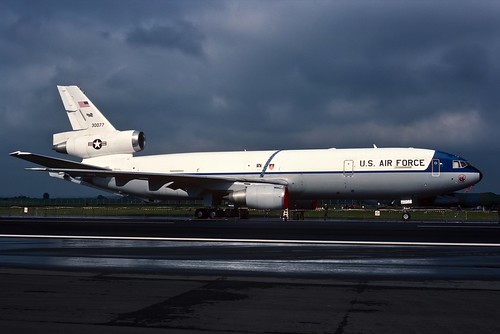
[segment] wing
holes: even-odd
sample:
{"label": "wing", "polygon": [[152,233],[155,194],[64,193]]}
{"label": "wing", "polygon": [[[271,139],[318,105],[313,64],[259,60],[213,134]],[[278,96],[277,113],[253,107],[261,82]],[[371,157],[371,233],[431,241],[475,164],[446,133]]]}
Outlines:
{"label": "wing", "polygon": [[237,182],[260,183],[282,185],[288,185],[287,180],[254,177],[256,178],[240,177],[240,176],[187,174],[120,171],[107,169],[100,167],[84,164],[72,161],[55,158],[31,153],[18,151],[10,154],[12,156],[41,165],[46,167],[38,168],[27,168],[27,170],[36,171],[43,171],[53,173],[63,173],[75,177],[115,177],[118,185],[124,185],[133,180],[144,180],[148,181],[150,190],[157,190],[167,183],[169,188],[176,189],[192,186],[196,186],[207,189],[219,188],[218,186],[228,187],[232,183]]}

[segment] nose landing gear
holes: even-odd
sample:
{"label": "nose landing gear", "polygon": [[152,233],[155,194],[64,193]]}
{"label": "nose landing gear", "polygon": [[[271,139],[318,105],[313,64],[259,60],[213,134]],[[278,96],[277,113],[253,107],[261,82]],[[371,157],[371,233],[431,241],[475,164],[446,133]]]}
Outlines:
{"label": "nose landing gear", "polygon": [[406,222],[410,220],[411,218],[411,216],[409,212],[405,210],[404,210],[402,215],[402,219]]}

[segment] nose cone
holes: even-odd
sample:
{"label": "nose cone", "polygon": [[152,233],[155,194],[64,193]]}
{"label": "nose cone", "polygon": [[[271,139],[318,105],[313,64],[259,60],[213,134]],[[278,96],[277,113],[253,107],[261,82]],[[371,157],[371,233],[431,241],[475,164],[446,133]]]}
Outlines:
{"label": "nose cone", "polygon": [[474,184],[479,182],[481,181],[483,177],[483,173],[480,170],[473,166],[468,166],[471,168],[472,172],[476,174],[474,180]]}

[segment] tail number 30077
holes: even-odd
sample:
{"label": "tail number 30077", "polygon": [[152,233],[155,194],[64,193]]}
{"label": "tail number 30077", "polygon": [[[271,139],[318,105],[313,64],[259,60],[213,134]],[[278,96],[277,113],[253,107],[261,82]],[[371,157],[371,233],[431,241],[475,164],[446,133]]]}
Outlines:
{"label": "tail number 30077", "polygon": [[92,128],[104,127],[104,123],[92,123]]}

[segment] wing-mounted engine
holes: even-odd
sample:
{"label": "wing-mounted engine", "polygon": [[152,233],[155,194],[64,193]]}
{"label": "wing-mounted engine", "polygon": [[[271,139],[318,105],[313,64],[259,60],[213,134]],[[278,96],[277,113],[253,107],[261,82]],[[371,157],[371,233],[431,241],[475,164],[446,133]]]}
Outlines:
{"label": "wing-mounted engine", "polygon": [[260,209],[283,209],[288,207],[288,190],[287,186],[267,184],[254,184],[248,186],[243,190],[234,191],[227,196],[228,199],[238,205],[245,206],[249,208]]}
{"label": "wing-mounted engine", "polygon": [[72,131],[54,134],[53,139],[53,148],[56,152],[67,154],[85,159],[87,158],[117,154],[132,154],[143,150],[145,146],[145,136],[143,132],[135,130],[117,131],[94,133],[90,133],[85,130],[80,131]]}

